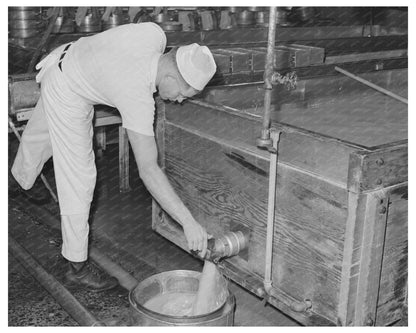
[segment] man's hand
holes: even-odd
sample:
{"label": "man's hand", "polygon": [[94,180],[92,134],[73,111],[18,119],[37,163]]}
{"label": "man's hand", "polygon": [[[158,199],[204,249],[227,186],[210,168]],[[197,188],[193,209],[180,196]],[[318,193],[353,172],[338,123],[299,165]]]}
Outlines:
{"label": "man's hand", "polygon": [[206,231],[200,224],[195,221],[195,222],[187,224],[183,226],[184,232],[188,243],[188,247],[190,250],[199,251],[198,255],[204,258],[207,250],[207,242],[208,236]]}
{"label": "man's hand", "polygon": [[207,248],[207,240],[208,236],[206,231],[192,216],[190,212],[183,203],[175,192],[170,184],[168,179],[160,168],[157,163],[157,147],[154,137],[140,134],[130,130],[127,130],[132,148],[135,156],[141,178],[152,196],[173,219],[183,226],[184,231],[188,244],[190,250],[198,251],[201,257],[205,256]]}

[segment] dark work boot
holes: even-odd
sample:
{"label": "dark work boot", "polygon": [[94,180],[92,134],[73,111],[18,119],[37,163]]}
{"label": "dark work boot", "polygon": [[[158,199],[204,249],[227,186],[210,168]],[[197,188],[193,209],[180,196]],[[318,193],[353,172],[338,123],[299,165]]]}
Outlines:
{"label": "dark work boot", "polygon": [[100,270],[94,265],[93,265],[87,261],[85,262],[68,262],[68,269],[65,275],[65,286],[69,288],[82,288],[91,291],[99,292],[111,289],[118,285],[118,280],[115,278],[110,276],[104,272]]}
{"label": "dark work boot", "polygon": [[48,191],[45,186],[42,182],[40,177],[38,177],[34,184],[32,188],[28,190],[24,190],[18,183],[14,178],[10,172],[8,178],[9,182],[8,191],[9,198],[17,198],[21,195],[25,196],[30,202],[36,205],[43,205],[49,203],[51,197]]}

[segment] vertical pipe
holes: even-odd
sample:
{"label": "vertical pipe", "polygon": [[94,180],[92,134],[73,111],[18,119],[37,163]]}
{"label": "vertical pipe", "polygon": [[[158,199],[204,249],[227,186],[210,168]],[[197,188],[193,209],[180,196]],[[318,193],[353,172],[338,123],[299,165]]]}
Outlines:
{"label": "vertical pipe", "polygon": [[[273,243],[274,227],[275,207],[276,185],[277,156],[277,153],[271,153],[270,156],[269,181],[268,206],[267,226],[266,241],[265,269],[264,286],[266,293],[270,294],[272,287],[272,265]],[[280,132],[272,131],[271,136],[273,148],[277,151],[277,147],[279,142],[280,136]]]}
{"label": "vertical pipe", "polygon": [[267,51],[265,68],[264,77],[264,86],[265,90],[264,101],[264,112],[263,117],[261,139],[270,141],[270,129],[271,107],[272,81],[272,77],[274,70],[274,58],[275,46],[276,24],[276,7],[270,7],[269,26],[268,34]]}

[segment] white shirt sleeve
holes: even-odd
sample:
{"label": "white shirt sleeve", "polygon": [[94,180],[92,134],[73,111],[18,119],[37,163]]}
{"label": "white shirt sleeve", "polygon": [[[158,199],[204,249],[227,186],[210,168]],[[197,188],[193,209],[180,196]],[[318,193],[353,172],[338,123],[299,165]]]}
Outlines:
{"label": "white shirt sleeve", "polygon": [[117,101],[115,106],[119,111],[122,117],[122,126],[125,128],[141,134],[150,136],[154,136],[154,132],[153,128],[155,109],[155,105],[152,94],[147,98],[138,94],[135,96],[130,96],[124,95],[124,98]]}

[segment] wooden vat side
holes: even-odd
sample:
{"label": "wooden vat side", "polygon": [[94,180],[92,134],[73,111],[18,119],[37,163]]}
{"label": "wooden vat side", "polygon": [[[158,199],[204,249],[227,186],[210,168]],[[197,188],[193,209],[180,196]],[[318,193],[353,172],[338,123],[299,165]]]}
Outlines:
{"label": "wooden vat side", "polygon": [[387,218],[386,207],[388,201],[386,193],[382,190],[359,194],[350,192],[349,197],[349,206],[345,237],[343,259],[341,286],[339,297],[338,316],[338,324],[345,326],[373,326],[375,322],[375,318],[381,266],[384,247],[384,238]]}
{"label": "wooden vat side", "polygon": [[[250,271],[246,262],[239,257],[234,257],[221,261],[217,266],[225,276],[237,283],[247,290],[259,297],[259,303],[265,297],[262,278]],[[271,304],[295,320],[304,325],[319,326],[334,326],[335,323],[311,310],[301,312],[294,310],[299,301],[281,291],[278,299],[273,297],[266,300]],[[189,252],[182,228],[169,215],[165,213],[157,203],[153,200],[152,205],[152,226],[155,231],[187,252]]]}
{"label": "wooden vat side", "polygon": [[[401,232],[407,233],[403,226],[403,222],[388,222],[391,197],[395,198],[393,208],[398,207],[392,211],[399,221],[403,220],[403,203],[397,205],[397,189],[403,188],[403,180],[407,181],[407,145],[392,145],[373,152],[358,151],[352,154],[350,160],[348,184],[349,186],[348,211],[343,256],[343,262],[340,295],[338,310],[338,321],[340,325],[369,326],[387,324],[389,313],[402,311],[398,303],[402,303],[405,291],[403,274],[407,273],[407,266],[402,268],[407,261],[407,246],[397,242],[397,235],[404,237]],[[396,296],[400,294],[399,300],[394,300],[388,289],[396,286]],[[388,274],[402,277],[401,282],[395,282],[388,278]],[[384,314],[377,316],[379,304],[379,296],[383,303],[381,310]],[[378,182],[371,181],[383,176],[386,181]],[[402,260],[401,266],[394,266],[389,262],[396,262]],[[389,248],[389,256],[384,257],[385,248]],[[389,187],[382,187],[382,184],[396,184]],[[393,260],[392,255],[397,256]]]}
{"label": "wooden vat side", "polygon": [[351,155],[348,182],[348,190],[354,192],[360,192],[376,190],[402,183],[407,181],[408,177],[408,142],[397,145],[393,145],[378,149],[373,152],[365,151],[358,151]]}
{"label": "wooden vat side", "polygon": [[376,325],[389,325],[398,321],[400,325],[407,326],[407,294],[408,272],[408,184],[404,183],[394,187],[390,190],[384,251],[381,273],[381,277],[377,310]]}
{"label": "wooden vat side", "polygon": [[[242,149],[229,141],[221,140],[172,124],[168,120],[165,124],[165,170],[174,188],[195,217],[214,236],[232,229],[244,228],[251,231],[250,244],[246,258],[241,257],[253,275],[262,276],[264,271],[265,223],[267,217],[268,159],[251,151]],[[314,312],[334,323],[336,322],[336,312],[341,274],[342,253],[345,222],[347,216],[346,203],[347,193],[345,189],[306,172],[301,171],[283,162],[279,162],[277,180],[277,199],[273,272],[274,284],[278,293],[286,293],[297,302],[303,302],[306,298],[312,301]]]}
{"label": "wooden vat side", "polygon": [[[286,164],[313,174],[337,185],[346,187],[347,181],[349,155],[358,148],[348,145],[341,141],[325,137],[312,132],[303,131],[283,125],[273,124],[277,128],[283,130],[279,146],[279,159]],[[261,126],[260,118],[256,118],[245,114],[221,111],[213,108],[188,103],[182,106],[176,105],[170,105],[166,107],[166,120],[170,123],[222,140],[231,142],[241,148],[254,151],[262,157],[268,158],[268,152],[258,150],[255,145],[256,139],[259,135]]]}

